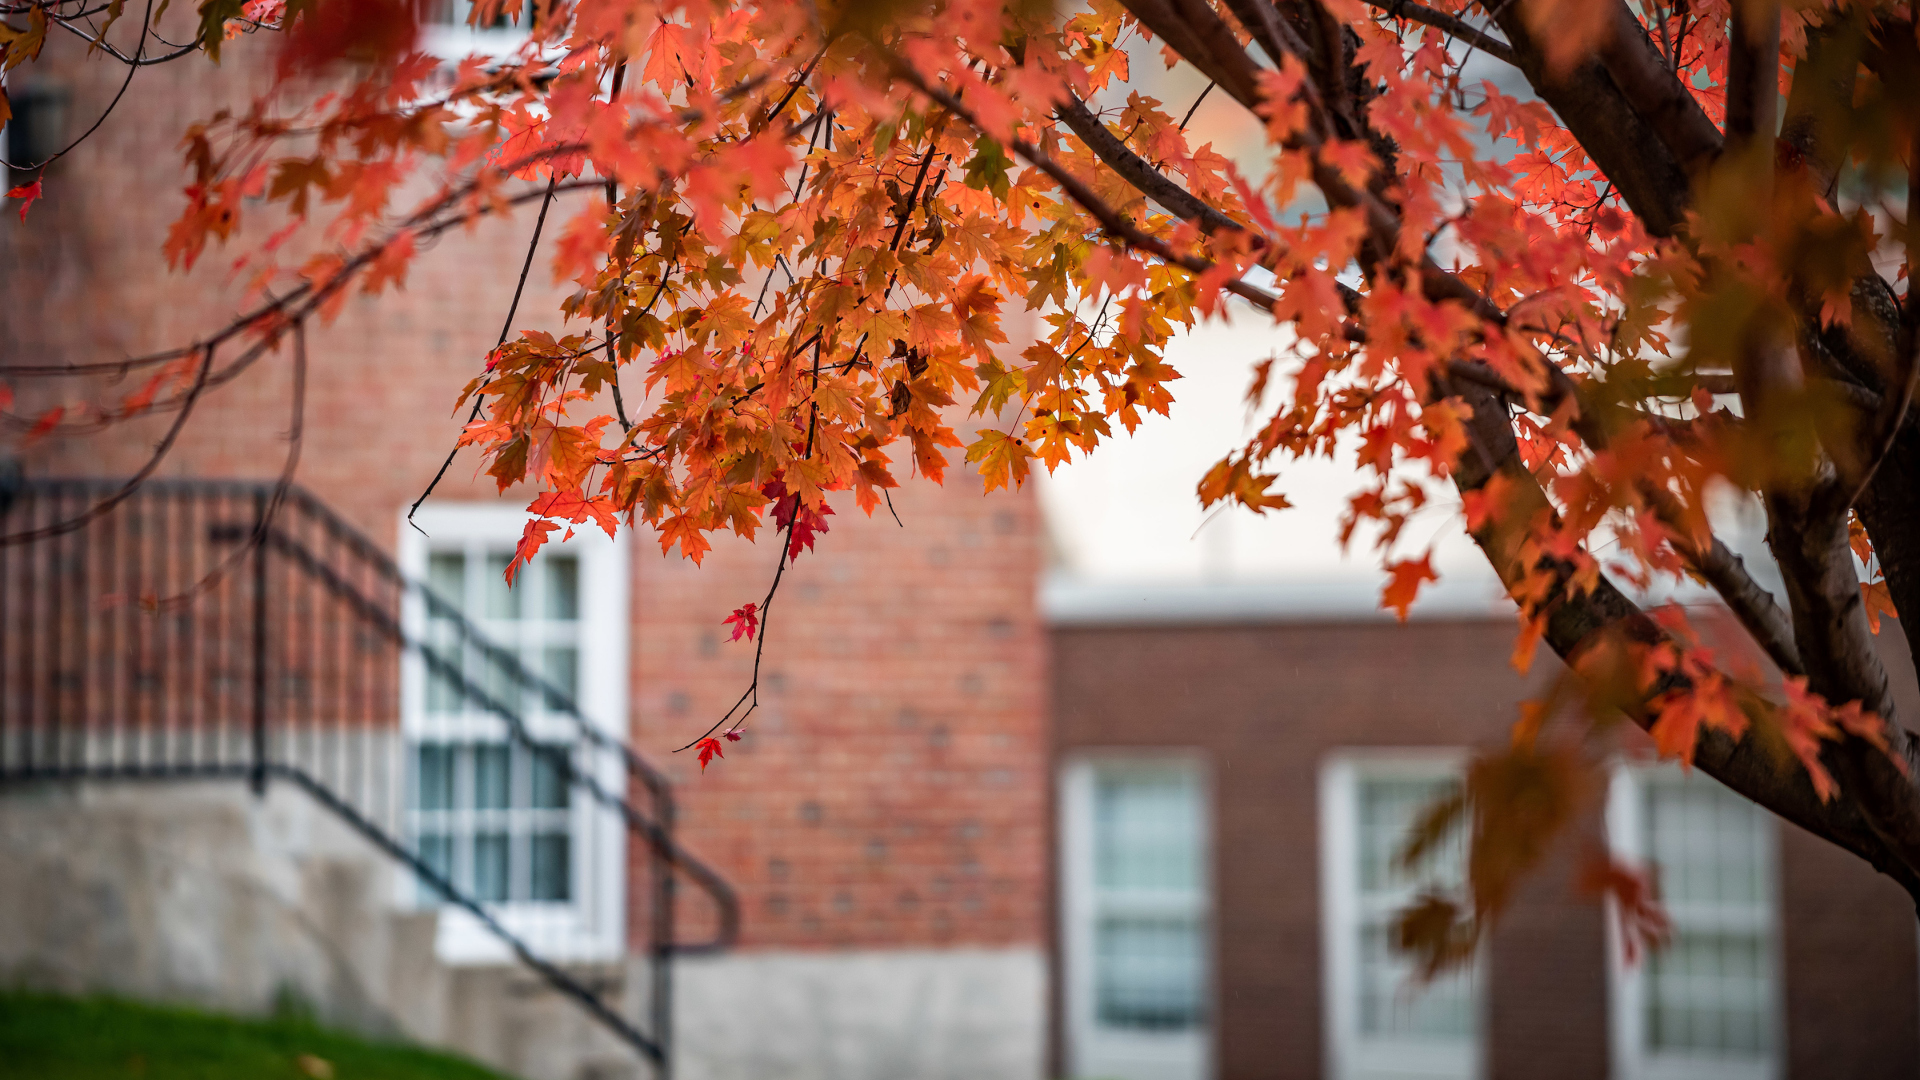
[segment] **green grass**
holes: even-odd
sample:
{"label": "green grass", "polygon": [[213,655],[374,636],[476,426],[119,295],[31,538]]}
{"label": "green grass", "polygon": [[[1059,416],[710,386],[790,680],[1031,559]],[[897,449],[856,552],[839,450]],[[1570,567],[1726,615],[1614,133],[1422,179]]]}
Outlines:
{"label": "green grass", "polygon": [[320,1027],[296,1016],[249,1020],[103,998],[77,999],[8,992],[0,994],[0,1080],[328,1080],[474,1080],[505,1080],[500,1075],[466,1060],[409,1046],[373,1042]]}

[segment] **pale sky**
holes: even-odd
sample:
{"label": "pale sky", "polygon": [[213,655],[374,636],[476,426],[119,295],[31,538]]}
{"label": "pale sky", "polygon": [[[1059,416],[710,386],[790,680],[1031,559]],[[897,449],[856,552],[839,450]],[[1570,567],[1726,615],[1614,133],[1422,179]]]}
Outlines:
{"label": "pale sky", "polygon": [[[1170,417],[1151,415],[1131,437],[1120,428],[1093,455],[1073,461],[1039,480],[1039,493],[1063,576],[1096,584],[1263,584],[1335,588],[1345,597],[1375,598],[1382,578],[1370,538],[1357,535],[1351,551],[1343,553],[1338,542],[1339,520],[1348,496],[1361,486],[1351,461],[1274,462],[1293,507],[1260,515],[1239,506],[1215,514],[1201,509],[1194,487],[1211,464],[1246,437],[1263,416],[1251,415],[1243,399],[1254,363],[1272,354],[1286,340],[1265,315],[1236,300],[1234,321],[1205,323],[1172,342],[1167,357],[1183,377],[1170,385],[1176,400]],[[1456,503],[1432,507],[1405,530],[1398,550],[1402,557],[1417,557],[1435,543],[1434,563],[1452,593],[1464,587],[1488,604],[1498,593],[1495,577],[1461,526]]]}
{"label": "pale sky", "polygon": [[[1294,507],[1261,515],[1237,506],[1214,515],[1201,508],[1194,488],[1211,464],[1243,441],[1262,416],[1251,416],[1243,400],[1253,363],[1272,354],[1285,340],[1263,313],[1235,300],[1233,322],[1209,321],[1172,341],[1167,358],[1183,377],[1169,385],[1176,399],[1169,418],[1151,414],[1132,436],[1120,428],[1091,455],[1071,461],[1049,476],[1037,469],[1039,495],[1056,558],[1055,581],[1090,587],[1214,586],[1220,593],[1261,594],[1256,607],[1359,614],[1375,611],[1384,576],[1369,533],[1357,534],[1349,552],[1338,544],[1339,516],[1363,479],[1350,460],[1291,462],[1276,458],[1269,467]],[[1435,501],[1405,529],[1394,556],[1418,558],[1431,544],[1441,581],[1424,590],[1415,615],[1508,610],[1492,570],[1468,536],[1450,487],[1428,485]],[[1726,499],[1714,515],[1719,536],[1746,558],[1752,572],[1779,595],[1777,572],[1763,544],[1764,523],[1753,501]],[[1701,589],[1659,590],[1689,602],[1705,598]]]}
{"label": "pale sky", "polygon": [[[1039,493],[1056,555],[1055,582],[1101,589],[1210,586],[1219,595],[1261,594],[1254,607],[1361,613],[1375,611],[1385,575],[1369,534],[1357,535],[1349,552],[1338,545],[1339,520],[1347,498],[1363,485],[1351,462],[1271,462],[1293,507],[1260,515],[1239,507],[1212,517],[1201,509],[1194,488],[1209,466],[1244,439],[1261,417],[1251,417],[1243,399],[1254,365],[1286,343],[1266,315],[1235,299],[1231,324],[1212,320],[1175,339],[1167,358],[1184,377],[1169,386],[1176,400],[1170,417],[1150,416],[1131,437],[1121,428],[1093,454],[1039,478]],[[1492,570],[1466,533],[1450,486],[1428,485],[1437,500],[1404,531],[1394,558],[1417,558],[1432,545],[1440,583],[1426,587],[1414,615],[1486,610],[1510,611]],[[1188,134],[1193,143],[1210,142],[1249,169],[1263,172],[1261,132],[1231,100],[1215,91],[1196,111]],[[1713,516],[1720,535],[1778,595],[1778,575],[1762,540],[1765,525],[1753,501],[1727,498]],[[1131,48],[1135,88],[1161,99],[1174,115],[1183,115],[1206,81],[1184,66],[1166,71],[1155,46]],[[1530,94],[1514,72],[1477,54],[1468,62],[1467,85],[1490,78],[1509,94]],[[1689,602],[1705,598],[1699,588],[1659,591]],[[1125,95],[1111,92],[1101,103],[1118,106]]]}

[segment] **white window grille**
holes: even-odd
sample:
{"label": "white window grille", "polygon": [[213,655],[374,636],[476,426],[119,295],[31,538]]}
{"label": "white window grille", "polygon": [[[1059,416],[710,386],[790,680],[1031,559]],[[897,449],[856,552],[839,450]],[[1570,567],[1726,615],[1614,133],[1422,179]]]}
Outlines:
{"label": "white window grille", "polygon": [[1615,1073],[1622,1080],[1770,1080],[1781,1073],[1775,825],[1768,814],[1702,773],[1665,766],[1624,766],[1615,773],[1608,808],[1609,836],[1620,858],[1652,867],[1673,930],[1669,943],[1628,967],[1618,940],[1613,950]]}
{"label": "white window grille", "polygon": [[[507,586],[504,575],[527,515],[513,507],[424,506],[414,519],[428,535],[403,532],[402,566],[549,689],[536,692],[459,635],[454,618],[414,597],[407,606],[408,629],[452,670],[434,668],[418,655],[408,657],[402,683],[408,766],[407,830],[424,862],[544,951],[562,958],[581,959],[617,955],[622,941],[624,837],[620,819],[567,781],[568,769],[593,777],[610,792],[621,792],[625,773],[613,756],[582,745],[573,712],[619,737],[625,718],[626,578],[624,547],[595,530],[546,546]],[[442,956],[453,961],[505,960],[504,947],[463,910],[443,909],[438,940]],[[522,719],[532,743],[513,740],[496,704]],[[431,906],[440,899],[423,881],[412,891],[411,902]]]}
{"label": "white window grille", "polygon": [[1200,1080],[1210,1073],[1209,873],[1207,812],[1203,769],[1196,759],[1149,760],[1101,757],[1070,763],[1062,781],[1062,928],[1066,963],[1070,1072],[1075,1076],[1138,1080]]}
{"label": "white window grille", "polygon": [[1463,878],[1466,845],[1460,830],[1418,866],[1404,871],[1397,862],[1422,811],[1458,787],[1463,759],[1455,752],[1346,753],[1330,758],[1323,770],[1320,807],[1324,966],[1330,1074],[1337,1080],[1467,1080],[1482,1072],[1482,972],[1477,961],[1425,983],[1417,979],[1413,961],[1392,947],[1393,919],[1425,889],[1457,890]]}

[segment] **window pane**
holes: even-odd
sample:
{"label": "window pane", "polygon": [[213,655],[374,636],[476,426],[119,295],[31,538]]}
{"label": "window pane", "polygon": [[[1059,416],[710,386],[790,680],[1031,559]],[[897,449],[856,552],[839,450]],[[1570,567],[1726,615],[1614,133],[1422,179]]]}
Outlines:
{"label": "window pane", "polygon": [[531,880],[531,899],[538,901],[564,902],[570,899],[570,838],[564,831],[534,834],[532,841]]}
{"label": "window pane", "polygon": [[465,597],[465,578],[466,562],[464,554],[457,552],[435,552],[430,555],[428,584],[435,594],[458,610],[463,608]]}
{"label": "window pane", "polygon": [[483,661],[486,676],[483,682],[483,691],[492,703],[518,714],[522,713],[524,704],[521,691],[523,687],[522,678],[524,665],[516,662],[520,659],[508,650],[497,654],[486,654]]}
{"label": "window pane", "polygon": [[1642,786],[1643,845],[1658,867],[1660,890],[1675,924],[1668,946],[1649,955],[1645,975],[1644,1018],[1648,1050],[1735,1061],[1760,1059],[1772,1051],[1772,898],[1766,817],[1760,810],[1702,774],[1650,773]]}
{"label": "window pane", "polygon": [[[450,880],[453,872],[453,844],[451,836],[443,833],[426,833],[418,838],[418,851],[421,861],[443,879]],[[443,897],[438,890],[424,880],[419,880],[419,895],[422,902],[432,903],[440,901]]]}
{"label": "window pane", "polygon": [[475,898],[483,902],[505,902],[508,898],[508,862],[509,840],[507,834],[498,832],[481,832],[474,837],[473,887]]}
{"label": "window pane", "polygon": [[503,554],[489,554],[486,558],[486,573],[483,585],[486,617],[490,619],[515,620],[521,618],[521,599],[520,590],[508,587],[504,574],[512,559],[511,553]]}
{"label": "window pane", "polygon": [[1647,983],[1648,1042],[1653,1050],[1705,1052],[1724,1057],[1757,1057],[1769,1047],[1765,1020],[1764,943],[1757,934],[1681,933],[1663,950],[1655,950],[1648,960]]}
{"label": "window pane", "polygon": [[1683,778],[1661,778],[1648,784],[1645,814],[1648,830],[1647,849],[1662,869],[1660,884],[1663,898],[1672,903],[1727,904],[1749,906],[1761,903],[1764,894],[1762,845],[1765,841],[1757,810],[1709,779],[1698,775]]}
{"label": "window pane", "polygon": [[1357,820],[1359,851],[1359,883],[1362,894],[1389,891],[1430,879],[1446,884],[1458,883],[1464,856],[1464,840],[1458,830],[1411,875],[1395,869],[1398,854],[1405,848],[1416,820],[1437,800],[1451,793],[1458,784],[1447,778],[1362,778],[1358,784]]}
{"label": "window pane", "polygon": [[569,749],[563,745],[552,746],[550,753],[529,753],[531,778],[531,806],[536,809],[559,809],[569,806],[569,785],[563,778],[564,755]]}
{"label": "window pane", "polygon": [[454,635],[433,634],[435,641],[428,646],[426,707],[428,712],[436,714],[456,713],[462,711],[465,705],[463,650]]}
{"label": "window pane", "polygon": [[577,555],[550,555],[545,560],[545,618],[553,620],[573,621],[579,619],[579,569]]}
{"label": "window pane", "polygon": [[1201,1020],[1203,944],[1198,919],[1188,918],[1107,917],[1101,920],[1095,933],[1096,999],[1099,1022],[1109,1026],[1158,1030],[1181,1029],[1196,1025]]}
{"label": "window pane", "polygon": [[1200,797],[1196,780],[1187,774],[1169,771],[1164,773],[1117,771],[1101,773],[1095,789],[1096,884],[1103,889],[1197,890],[1202,880],[1202,853],[1199,842]]}
{"label": "window pane", "polygon": [[473,747],[474,765],[474,806],[478,809],[507,809],[510,804],[509,748],[502,744],[484,744]]}
{"label": "window pane", "polygon": [[[566,696],[568,702],[578,701],[578,650],[573,646],[548,646],[543,651],[543,675],[546,682]],[[550,694],[546,704],[549,709],[558,710],[564,707],[563,702],[553,699]]]}
{"label": "window pane", "polygon": [[415,806],[423,810],[450,810],[454,804],[453,754],[451,746],[424,744],[417,747],[417,762]]}
{"label": "window pane", "polygon": [[[460,712],[462,705],[459,676],[462,670],[462,649],[457,636],[447,622],[432,620],[437,609],[429,603],[428,648],[432,656],[426,666],[426,709],[433,714]],[[433,596],[459,611],[464,606],[466,561],[461,552],[434,552],[429,555],[428,585]]]}
{"label": "window pane", "polygon": [[1416,823],[1439,801],[1458,792],[1458,778],[1446,775],[1358,775],[1354,788],[1354,850],[1345,856],[1354,860],[1358,917],[1354,922],[1356,965],[1354,1003],[1358,1033],[1365,1038],[1459,1046],[1477,1038],[1479,989],[1473,967],[1455,970],[1429,982],[1418,979],[1413,962],[1396,948],[1391,933],[1392,918],[1423,888],[1455,888],[1463,877],[1466,850],[1463,830],[1456,828],[1414,867],[1403,869],[1397,864]]}
{"label": "window pane", "polygon": [[1362,928],[1359,972],[1360,1030],[1365,1035],[1425,1038],[1457,1041],[1472,1037],[1474,1030],[1474,985],[1471,971],[1457,971],[1422,985],[1414,976],[1413,966],[1393,947],[1388,924],[1379,923]]}

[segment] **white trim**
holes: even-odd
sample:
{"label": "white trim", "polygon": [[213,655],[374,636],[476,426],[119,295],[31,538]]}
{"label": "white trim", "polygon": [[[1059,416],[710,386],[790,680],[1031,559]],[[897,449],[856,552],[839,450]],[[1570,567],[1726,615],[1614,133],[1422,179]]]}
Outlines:
{"label": "white trim", "polygon": [[[1702,1057],[1654,1054],[1648,1050],[1645,1031],[1645,956],[1634,967],[1627,967],[1615,904],[1609,898],[1606,925],[1609,979],[1612,1080],[1777,1080],[1784,1075],[1784,1021],[1778,890],[1778,829],[1770,814],[1753,807],[1761,827],[1761,879],[1768,888],[1763,919],[1770,967],[1768,986],[1773,1041],[1768,1054],[1757,1062],[1731,1062]],[[1646,863],[1642,792],[1647,775],[1678,770],[1678,765],[1616,762],[1609,786],[1606,814],[1607,838],[1616,858],[1638,865]],[[1685,913],[1669,910],[1677,920]]]}
{"label": "white trim", "polygon": [[[1392,623],[1395,615],[1380,608],[1380,580],[1349,575],[1314,581],[1243,581],[1227,583],[1129,582],[1090,580],[1053,572],[1041,582],[1041,607],[1050,626],[1072,626],[1282,623],[1320,621],[1363,623]],[[1511,619],[1514,607],[1494,583],[1468,573],[1425,589],[1409,616],[1416,621],[1435,619]]]}
{"label": "white trim", "polygon": [[1477,960],[1471,974],[1475,999],[1475,1030],[1464,1046],[1450,1041],[1368,1039],[1361,1035],[1359,1011],[1359,947],[1362,929],[1358,875],[1359,851],[1357,809],[1358,786],[1361,776],[1433,779],[1462,775],[1467,755],[1458,748],[1415,749],[1360,749],[1333,751],[1322,763],[1319,787],[1319,809],[1324,1013],[1326,1020],[1327,1075],[1335,1080],[1471,1080],[1483,1074],[1485,1027],[1484,958]]}
{"label": "white trim", "polygon": [[[503,923],[557,961],[613,960],[624,952],[626,833],[620,822],[576,788],[571,794],[570,900],[562,902],[515,901],[491,906]],[[556,535],[540,554],[567,553],[579,558],[577,707],[588,720],[615,738],[624,739],[627,719],[629,558],[624,531],[611,540],[598,528],[582,527],[567,541]],[[469,554],[469,579],[486,573],[478,553],[512,552],[529,516],[523,508],[507,503],[428,503],[400,526],[399,563],[404,574],[417,581],[427,580],[431,552],[456,548]],[[465,911],[441,907],[436,947],[441,959],[453,963],[497,963],[511,960],[509,949]],[[616,795],[625,791],[625,769],[612,755],[579,747],[570,721],[531,709],[523,718],[535,738],[576,743],[575,765]],[[401,664],[402,733],[410,737],[404,756],[409,778],[413,767],[411,742],[427,725],[425,663],[411,651]],[[504,740],[505,727],[496,717],[471,714],[431,718],[436,738]],[[428,630],[424,603],[410,593],[403,605],[403,625],[414,640],[424,640]],[[419,893],[409,875],[401,875],[402,903],[419,905]]]}
{"label": "white trim", "polygon": [[[1060,766],[1058,814],[1061,903],[1059,915],[1064,975],[1063,1002],[1067,1075],[1122,1080],[1208,1080],[1214,1069],[1212,1010],[1218,998],[1213,971],[1212,917],[1211,800],[1205,758],[1196,750],[1151,748],[1131,750],[1093,750],[1076,752]],[[1100,1025],[1097,1017],[1094,961],[1095,927],[1100,908],[1095,879],[1095,783],[1100,772],[1119,769],[1183,772],[1194,779],[1198,798],[1197,825],[1202,875],[1198,905],[1207,998],[1205,1018],[1196,1029],[1177,1032],[1132,1031]],[[1182,912],[1195,912],[1191,895],[1167,899]]]}

